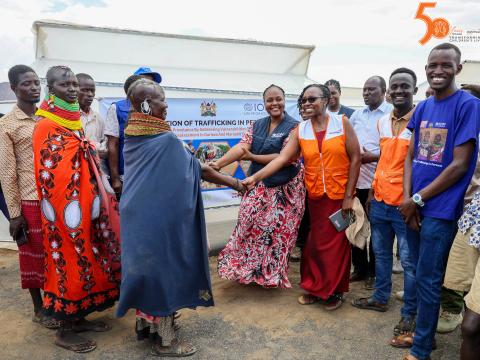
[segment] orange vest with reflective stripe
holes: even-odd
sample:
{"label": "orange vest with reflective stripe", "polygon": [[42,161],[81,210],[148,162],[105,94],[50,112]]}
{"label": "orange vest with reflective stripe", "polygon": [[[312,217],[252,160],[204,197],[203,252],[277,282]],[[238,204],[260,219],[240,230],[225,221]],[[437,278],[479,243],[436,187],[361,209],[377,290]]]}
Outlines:
{"label": "orange vest with reflective stripe", "polygon": [[309,198],[317,198],[322,197],[325,193],[331,200],[339,200],[344,198],[350,165],[350,160],[346,150],[346,144],[345,127],[344,122],[348,121],[346,117],[330,114],[328,121],[325,136],[322,143],[321,152],[319,150],[318,144],[311,121],[309,120],[300,123],[298,130],[299,143],[304,161],[305,169],[305,183]]}
{"label": "orange vest with reflective stripe", "polygon": [[380,157],[377,166],[372,185],[374,192],[375,199],[378,201],[384,201],[387,205],[396,206],[400,205],[403,199],[403,184],[404,162],[407,155],[412,133],[409,129],[405,128],[399,131],[398,136],[393,136],[391,114],[387,114],[378,121],[378,126],[380,141]]}

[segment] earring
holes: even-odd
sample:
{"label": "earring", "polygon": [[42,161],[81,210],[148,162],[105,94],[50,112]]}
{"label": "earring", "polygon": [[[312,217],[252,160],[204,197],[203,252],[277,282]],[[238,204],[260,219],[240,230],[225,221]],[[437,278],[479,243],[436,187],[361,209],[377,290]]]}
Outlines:
{"label": "earring", "polygon": [[49,109],[52,110],[54,109],[54,101],[55,97],[54,94],[49,94],[49,96],[47,102]]}
{"label": "earring", "polygon": [[151,111],[152,112],[149,104],[147,100],[145,99],[141,104],[141,110],[143,114],[151,115]]}

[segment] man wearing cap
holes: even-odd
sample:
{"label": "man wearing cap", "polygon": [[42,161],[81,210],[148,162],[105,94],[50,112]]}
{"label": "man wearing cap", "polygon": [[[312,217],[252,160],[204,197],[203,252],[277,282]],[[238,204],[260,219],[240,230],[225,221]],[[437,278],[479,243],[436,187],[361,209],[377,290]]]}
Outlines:
{"label": "man wearing cap", "polygon": [[[108,110],[105,125],[105,135],[107,136],[108,158],[108,165],[110,173],[110,180],[112,187],[119,198],[121,194],[122,190],[123,174],[124,170],[123,157],[124,130],[131,104],[127,98],[113,103]],[[142,77],[147,78],[156,82],[160,83],[162,79],[160,74],[151,70],[149,67],[141,67],[136,70],[134,74],[125,80],[124,89],[125,93],[127,93],[129,86]]]}

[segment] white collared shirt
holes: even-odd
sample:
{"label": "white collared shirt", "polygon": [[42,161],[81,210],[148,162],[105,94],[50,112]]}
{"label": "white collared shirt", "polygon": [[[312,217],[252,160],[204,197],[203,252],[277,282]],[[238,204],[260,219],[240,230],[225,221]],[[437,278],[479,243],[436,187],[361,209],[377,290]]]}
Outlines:
{"label": "white collared shirt", "polygon": [[[355,131],[360,145],[360,149],[363,154],[363,148],[375,154],[380,154],[380,140],[377,125],[379,119],[386,114],[390,113],[393,109],[392,105],[385,101],[384,101],[378,108],[372,111],[367,106],[354,112],[349,120]],[[359,189],[370,189],[377,164],[375,161],[374,163],[362,164],[360,169],[360,173],[356,187]]]}

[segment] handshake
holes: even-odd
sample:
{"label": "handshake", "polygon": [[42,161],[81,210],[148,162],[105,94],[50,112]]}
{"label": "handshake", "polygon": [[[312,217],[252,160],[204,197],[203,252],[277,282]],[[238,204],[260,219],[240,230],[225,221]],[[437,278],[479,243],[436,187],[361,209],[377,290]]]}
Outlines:
{"label": "handshake", "polygon": [[216,184],[223,185],[227,186],[237,191],[241,195],[245,194],[249,190],[253,189],[256,183],[253,176],[248,177],[241,181],[237,178],[232,177],[224,174],[220,172],[221,168],[225,166],[221,164],[220,165],[218,160],[203,164],[202,165],[202,179]]}

